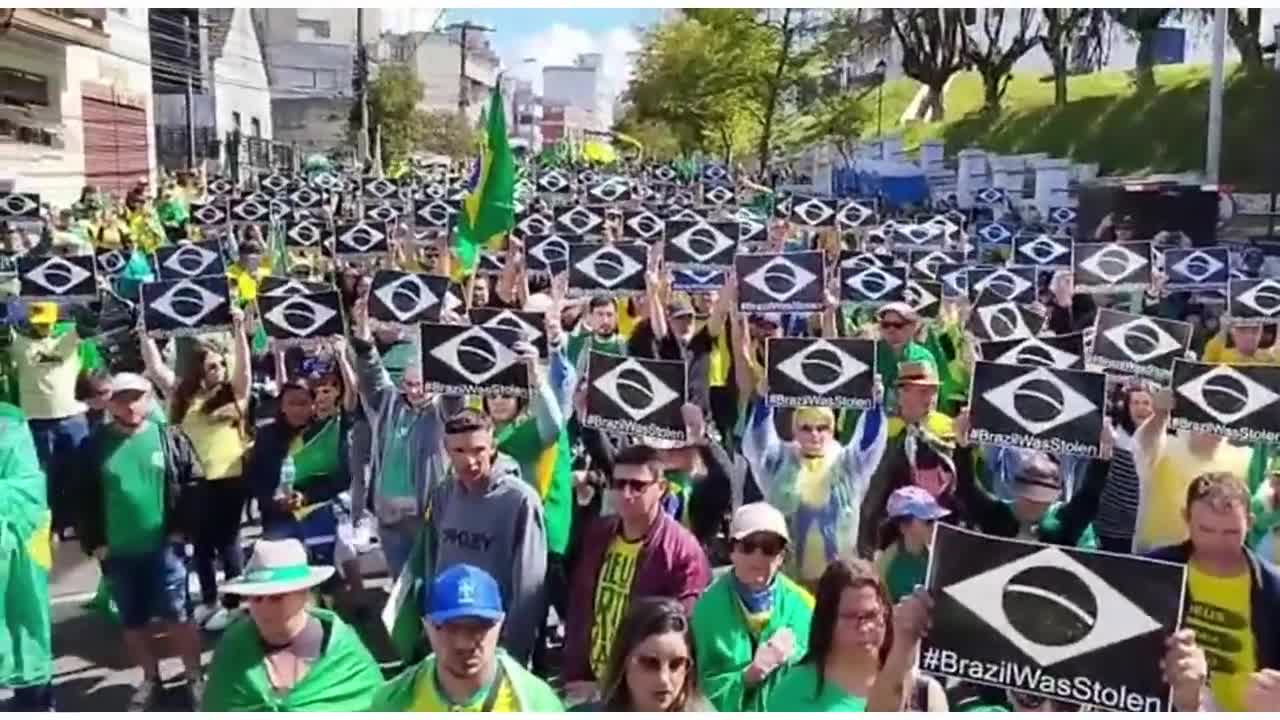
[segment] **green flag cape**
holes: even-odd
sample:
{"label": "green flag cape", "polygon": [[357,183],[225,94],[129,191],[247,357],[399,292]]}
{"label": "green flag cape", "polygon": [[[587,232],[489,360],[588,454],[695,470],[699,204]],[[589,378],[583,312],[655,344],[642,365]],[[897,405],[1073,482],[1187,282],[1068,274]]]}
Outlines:
{"label": "green flag cape", "polygon": [[454,250],[459,266],[455,280],[470,274],[482,249],[503,250],[505,234],[514,226],[514,200],[516,176],[515,161],[509,142],[505,125],[505,115],[500,87],[495,87],[492,93],[490,107],[487,113],[487,140],[481,154],[480,165],[475,185],[464,200],[458,218]]}
{"label": "green flag cape", "polygon": [[326,477],[338,471],[340,440],[339,422],[337,418],[330,418],[318,432],[305,441],[302,447],[292,455],[295,469],[295,487],[304,488],[318,477]]}
{"label": "green flag cape", "polygon": [[284,695],[277,693],[268,680],[263,644],[251,619],[244,618],[229,627],[215,649],[201,706],[203,712],[250,712],[273,711],[298,712],[341,712],[366,710],[376,689],[382,685],[383,679],[379,666],[353,629],[329,611],[313,608],[307,611],[329,629],[329,639],[323,653],[298,683]]}
{"label": "green flag cape", "polygon": [[52,657],[48,583],[52,551],[50,543],[50,515],[47,502],[45,476],[41,470],[32,437],[22,413],[14,405],[0,404],[0,509],[0,608],[0,687],[23,687],[48,683],[52,674]]}
{"label": "green flag cape", "polygon": [[424,528],[419,533],[398,578],[394,582],[383,610],[381,619],[397,657],[405,661],[410,661],[424,644],[420,600],[425,589],[426,580],[423,576],[429,549],[428,534]]}

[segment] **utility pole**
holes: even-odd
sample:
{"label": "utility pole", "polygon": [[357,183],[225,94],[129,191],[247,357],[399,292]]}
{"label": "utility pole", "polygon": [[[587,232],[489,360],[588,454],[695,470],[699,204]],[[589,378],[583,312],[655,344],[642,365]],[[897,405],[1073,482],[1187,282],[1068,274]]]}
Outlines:
{"label": "utility pole", "polygon": [[1214,13],[1212,66],[1210,90],[1206,166],[1206,179],[1208,183],[1215,184],[1219,182],[1221,160],[1224,80],[1224,64],[1227,9],[1218,7]]}
{"label": "utility pole", "polygon": [[456,30],[460,32],[459,84],[458,110],[461,116],[466,117],[469,101],[468,84],[466,71],[467,49],[467,37],[470,30],[486,32],[492,32],[494,28],[473,23],[468,20],[446,26],[445,31],[451,31]]}
{"label": "utility pole", "polygon": [[184,15],[183,20],[184,33],[183,35],[186,77],[185,101],[187,145],[186,149],[188,170],[195,170],[195,138],[194,99],[190,15]]}
{"label": "utility pole", "polygon": [[367,53],[364,42],[364,8],[356,8],[356,59],[359,82],[357,100],[359,104],[361,121],[360,130],[357,136],[357,150],[359,162],[362,164],[369,159],[369,140],[368,81],[368,62]]}

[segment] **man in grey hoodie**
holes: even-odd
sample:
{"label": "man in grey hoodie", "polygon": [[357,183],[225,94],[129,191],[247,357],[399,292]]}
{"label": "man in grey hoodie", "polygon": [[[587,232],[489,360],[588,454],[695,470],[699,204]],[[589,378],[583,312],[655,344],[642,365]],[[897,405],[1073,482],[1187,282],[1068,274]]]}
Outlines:
{"label": "man in grey hoodie", "polygon": [[445,447],[451,466],[448,479],[432,487],[429,494],[424,578],[432,578],[456,564],[470,564],[488,572],[499,582],[507,614],[499,644],[516,660],[527,665],[546,618],[545,583],[547,568],[547,544],[543,510],[537,490],[522,479],[518,462],[496,450],[493,421],[484,413],[466,408],[450,417],[444,424]]}

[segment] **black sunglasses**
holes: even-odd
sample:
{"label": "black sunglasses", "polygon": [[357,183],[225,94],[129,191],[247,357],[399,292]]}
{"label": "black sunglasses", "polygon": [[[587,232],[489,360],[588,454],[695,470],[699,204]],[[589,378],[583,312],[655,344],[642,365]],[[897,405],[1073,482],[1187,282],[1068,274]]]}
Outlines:
{"label": "black sunglasses", "polygon": [[737,550],[746,555],[751,555],[758,551],[762,552],[769,557],[776,557],[784,551],[786,546],[786,542],[780,538],[774,537],[769,537],[758,539],[747,538],[736,541]]}
{"label": "black sunglasses", "polygon": [[656,483],[656,481],[648,481],[629,479],[618,479],[617,478],[609,480],[609,487],[616,491],[622,491],[629,488],[633,493],[638,494],[643,493],[647,488]]}

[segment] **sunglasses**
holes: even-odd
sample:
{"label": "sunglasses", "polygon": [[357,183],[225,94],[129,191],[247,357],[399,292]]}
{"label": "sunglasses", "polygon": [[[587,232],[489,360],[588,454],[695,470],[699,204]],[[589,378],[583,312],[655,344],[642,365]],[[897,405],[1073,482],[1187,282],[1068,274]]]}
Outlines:
{"label": "sunglasses", "polygon": [[656,484],[656,481],[649,481],[629,479],[611,479],[609,482],[610,489],[621,492],[628,489],[635,494],[640,494],[644,492],[651,486]]}
{"label": "sunglasses", "polygon": [[759,539],[754,539],[748,538],[736,541],[737,549],[747,556],[759,551],[769,557],[776,557],[782,553],[785,549],[786,545],[785,541],[780,538],[774,537]]}
{"label": "sunglasses", "polygon": [[672,675],[686,672],[692,663],[688,656],[679,656],[665,659],[646,655],[637,655],[634,660],[637,666],[648,673],[659,673],[665,667]]}
{"label": "sunglasses", "polygon": [[1033,709],[1037,709],[1043,706],[1049,700],[1041,696],[1018,692],[1010,691],[1010,698],[1015,706]]}
{"label": "sunglasses", "polygon": [[881,321],[879,321],[879,325],[882,329],[895,330],[901,330],[906,328],[911,324],[906,321]]}

